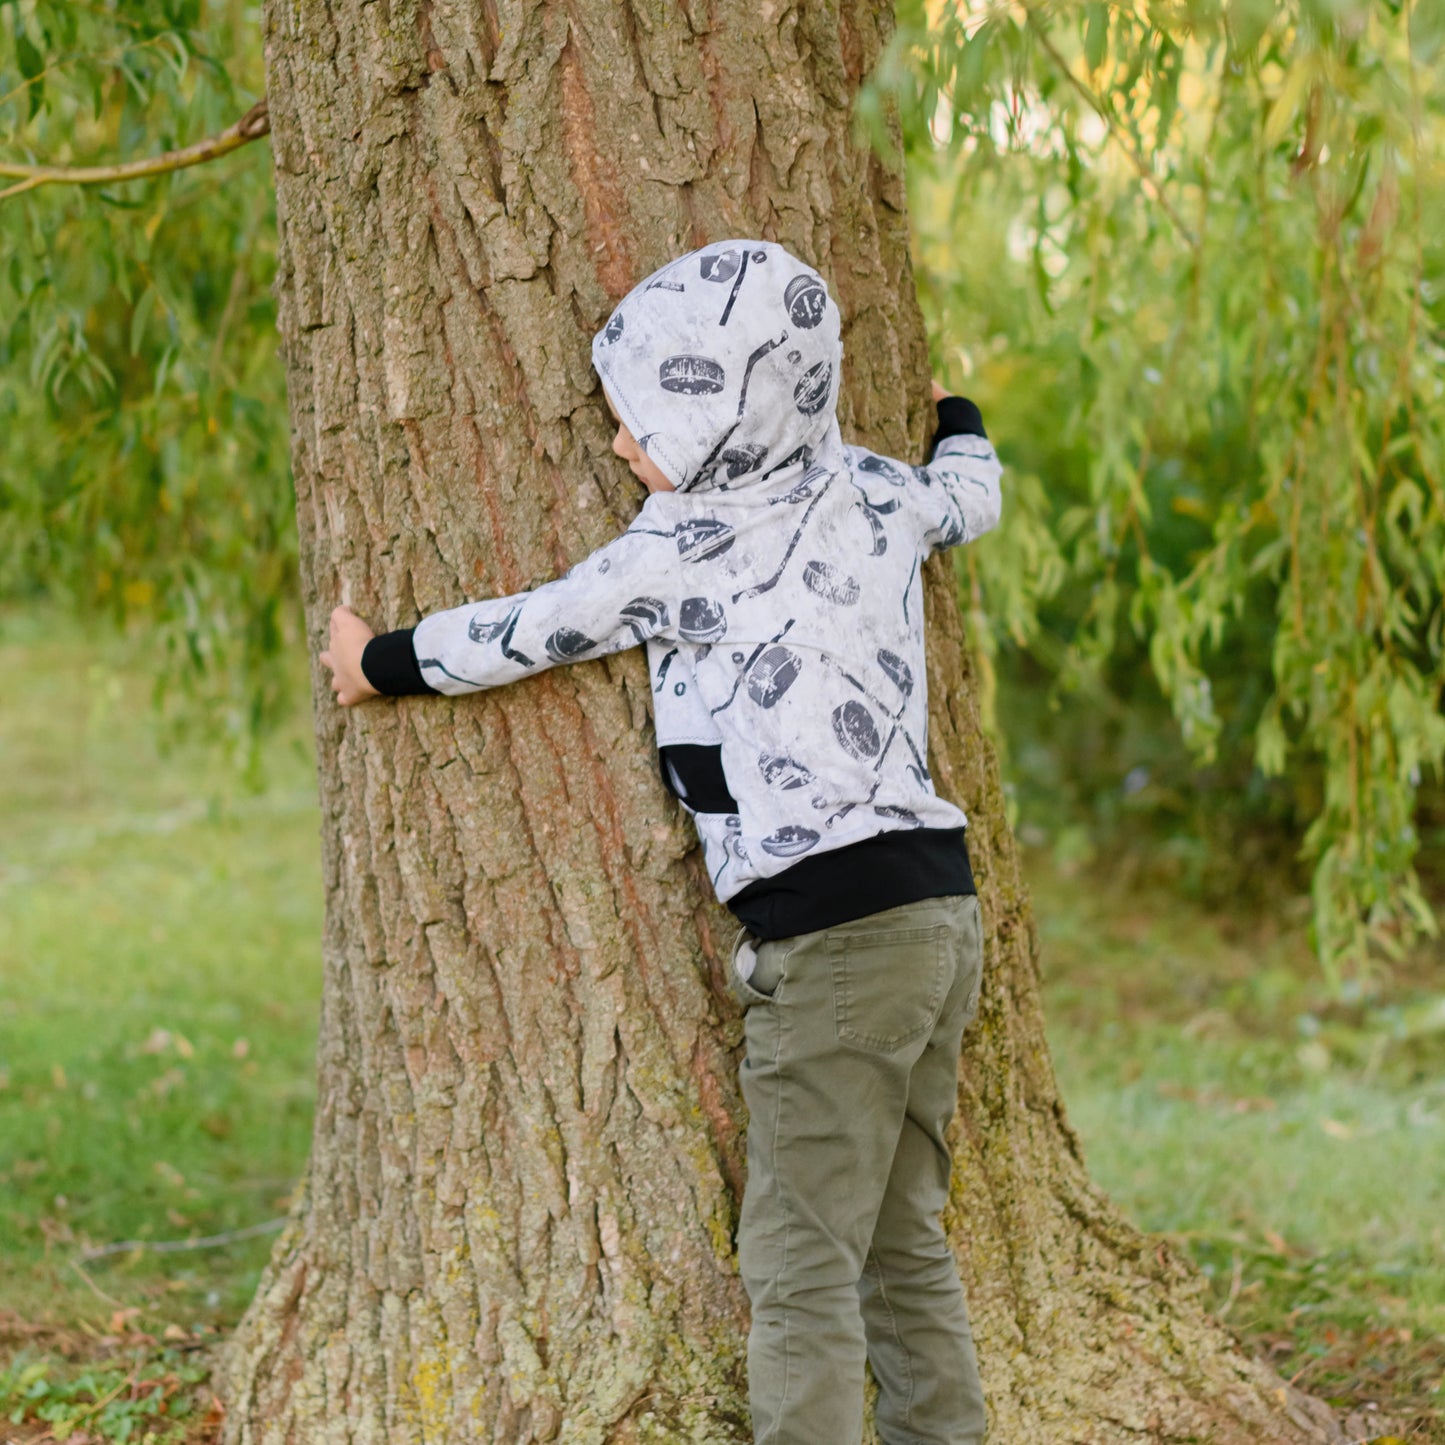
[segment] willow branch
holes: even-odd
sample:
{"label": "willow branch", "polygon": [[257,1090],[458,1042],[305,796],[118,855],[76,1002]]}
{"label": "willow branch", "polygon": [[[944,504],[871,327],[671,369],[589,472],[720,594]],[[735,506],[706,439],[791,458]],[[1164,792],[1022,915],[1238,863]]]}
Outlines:
{"label": "willow branch", "polygon": [[1200,243],[1191,229],[1175,209],[1163,191],[1147,162],[1129,142],[1112,114],[1091,88],[1082,81],[1052,42],[1031,9],[1028,14],[1028,23],[1041,47],[1068,83],[1085,101],[1105,125],[1111,136],[1138,173],[1143,189],[1171,221],[1190,248],[1197,251]]}
{"label": "willow branch", "polygon": [[113,165],[86,167],[29,166],[0,161],[0,177],[19,178],[19,183],[0,191],[1,200],[47,184],[70,184],[87,185],[134,180],[171,172],[213,160],[269,133],[270,128],[267,101],[263,98],[233,125],[218,134],[183,148],[140,160]]}

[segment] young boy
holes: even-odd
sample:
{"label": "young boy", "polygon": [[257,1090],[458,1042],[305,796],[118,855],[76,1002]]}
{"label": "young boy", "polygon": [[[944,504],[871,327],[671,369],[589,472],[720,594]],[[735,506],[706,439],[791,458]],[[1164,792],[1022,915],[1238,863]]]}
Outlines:
{"label": "young boy", "polygon": [[919,468],[843,444],[834,413],[842,358],[839,315],[820,276],[776,244],[736,239],[695,250],[648,277],[619,304],[592,349],[619,430],[613,445],[650,493],[632,526],[558,579],[529,593],[465,605],[380,637],[344,607],[333,613],[328,665],[341,704],[379,694],[466,692],[511,682],[553,665],[647,645],[664,782],[695,819],[716,893],[744,925],[733,948],[732,984],[745,1013],[749,1175],[738,1234],[740,1270],[753,1307],[747,1370],[756,1441],[768,1445],[843,1445],[860,1440],[865,1350],[880,1388],[877,1423],[885,1445],[973,1445],[984,1437],[984,1404],[958,1272],[939,1221],[951,1178],[945,1131],[955,1110],[960,1036],[978,1006],[981,930],[960,810],[935,795],[928,770],[921,564],[933,551],[972,540],[998,522],[999,464],[972,403],[940,394],[933,461]]}

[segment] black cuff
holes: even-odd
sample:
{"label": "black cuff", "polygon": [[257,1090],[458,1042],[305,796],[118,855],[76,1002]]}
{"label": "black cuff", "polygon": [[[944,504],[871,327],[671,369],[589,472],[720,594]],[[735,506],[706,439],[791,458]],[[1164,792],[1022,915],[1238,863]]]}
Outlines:
{"label": "black cuff", "polygon": [[937,401],[938,426],[930,444],[930,457],[941,441],[950,436],[963,434],[987,437],[979,409],[973,402],[965,398],[951,395]]}
{"label": "black cuff", "polygon": [[423,679],[414,651],[412,627],[374,636],[365,646],[361,661],[362,670],[368,683],[381,694],[393,696],[433,693],[438,692]]}

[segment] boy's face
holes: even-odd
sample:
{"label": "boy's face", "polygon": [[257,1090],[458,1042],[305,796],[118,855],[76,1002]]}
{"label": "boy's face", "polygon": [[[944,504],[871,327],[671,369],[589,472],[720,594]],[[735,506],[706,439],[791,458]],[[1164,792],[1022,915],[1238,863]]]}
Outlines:
{"label": "boy's face", "polygon": [[618,430],[612,445],[613,452],[627,462],[630,468],[650,493],[675,491],[675,486],[646,454],[628,429],[620,420],[611,399],[604,387],[604,395],[609,411],[618,424]]}

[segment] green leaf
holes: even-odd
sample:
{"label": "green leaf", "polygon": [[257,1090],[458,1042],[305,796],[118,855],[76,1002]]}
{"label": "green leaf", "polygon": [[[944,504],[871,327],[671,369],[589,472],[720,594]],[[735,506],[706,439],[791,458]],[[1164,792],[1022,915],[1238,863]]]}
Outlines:
{"label": "green leaf", "polygon": [[129,332],[130,340],[130,356],[139,356],[141,343],[148,320],[156,305],[158,294],[154,286],[148,286],[135,306],[132,314]]}
{"label": "green leaf", "polygon": [[1099,69],[1107,55],[1109,12],[1106,4],[1089,3],[1085,7],[1085,23],[1084,50],[1086,63],[1091,73]]}
{"label": "green leaf", "polygon": [[44,57],[30,39],[24,28],[19,23],[17,18],[15,37],[16,60],[22,77],[26,83],[29,105],[29,119],[34,119],[44,100],[45,84],[43,76],[46,67]]}

